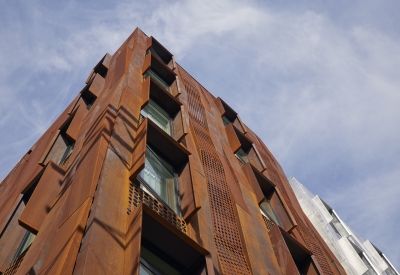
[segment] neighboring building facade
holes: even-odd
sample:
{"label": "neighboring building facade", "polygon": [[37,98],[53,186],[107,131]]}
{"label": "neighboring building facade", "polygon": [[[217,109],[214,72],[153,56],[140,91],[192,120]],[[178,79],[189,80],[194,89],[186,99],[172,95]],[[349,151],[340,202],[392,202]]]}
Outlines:
{"label": "neighboring building facade", "polygon": [[113,56],[106,54],[94,68],[86,81],[86,85],[69,106],[18,163],[0,185],[0,271],[4,274],[260,274],[309,274],[346,274],[339,261],[324,242],[302,211],[281,167],[264,144],[240,119],[236,112],[222,100],[213,96],[174,61],[173,56],[158,42],[137,28]]}
{"label": "neighboring building facade", "polygon": [[291,177],[289,182],[304,212],[340,262],[343,267],[346,271],[348,275],[400,275],[399,273],[382,252],[377,248],[368,240],[365,241],[346,225],[332,208],[318,196],[313,194],[295,178]]}

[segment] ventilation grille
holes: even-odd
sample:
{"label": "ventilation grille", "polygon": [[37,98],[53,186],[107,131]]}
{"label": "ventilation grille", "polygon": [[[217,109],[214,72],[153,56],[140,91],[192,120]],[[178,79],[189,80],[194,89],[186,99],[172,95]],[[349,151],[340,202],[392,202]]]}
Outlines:
{"label": "ventilation grille", "polygon": [[[131,182],[129,193],[129,203],[135,208],[142,203],[146,205],[151,209],[156,212],[162,217],[181,231],[186,235],[186,222],[182,219],[175,213],[163,204],[144,191],[139,187],[132,183]],[[131,209],[128,207],[128,216],[131,212]]]}
{"label": "ventilation grille", "polygon": [[4,275],[13,275],[17,273],[18,269],[20,266],[26,254],[30,247],[30,245],[22,254],[18,256],[12,264],[7,268],[3,274]]}
{"label": "ventilation grille", "polygon": [[201,159],[205,172],[207,180],[207,187],[212,214],[213,221],[214,237],[222,271],[221,274],[251,274],[248,263],[247,263],[241,241],[233,203],[223,167],[212,141],[207,125],[204,107],[201,101],[199,91],[196,83],[191,84],[191,77],[182,71],[183,77],[183,81],[188,97],[188,109],[190,122],[199,145]]}

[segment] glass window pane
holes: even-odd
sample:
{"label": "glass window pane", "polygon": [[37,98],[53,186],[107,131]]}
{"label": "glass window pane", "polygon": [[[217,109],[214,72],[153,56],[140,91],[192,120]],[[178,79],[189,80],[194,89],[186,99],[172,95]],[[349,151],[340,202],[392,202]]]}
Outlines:
{"label": "glass window pane", "polygon": [[170,85],[169,85],[156,73],[150,69],[149,69],[144,76],[146,79],[149,76],[165,89],[165,90],[169,92],[169,89]]}
{"label": "glass window pane", "polygon": [[247,153],[241,148],[234,154],[246,163],[250,162],[249,161],[249,159]]}
{"label": "glass window pane", "polygon": [[143,268],[143,271],[148,272],[142,274],[158,274],[156,273],[163,275],[177,275],[181,274],[181,273],[159,257],[144,247],[141,247],[141,272]]}
{"label": "glass window pane", "polygon": [[222,116],[222,119],[225,126],[229,125],[231,122],[226,116]]}
{"label": "glass window pane", "polygon": [[36,236],[36,235],[26,230],[26,232],[17,250],[10,263],[14,262],[16,258],[22,254],[32,243],[34,240]]}
{"label": "glass window pane", "polygon": [[149,51],[150,52],[154,55],[156,56],[165,63],[165,62],[157,52],[152,48],[151,48],[147,51],[146,55]]}
{"label": "glass window pane", "polygon": [[178,202],[176,193],[175,175],[174,175],[172,166],[167,163],[157,156],[151,149],[147,148],[146,151],[146,155],[145,168],[138,174],[156,194],[161,197],[164,201],[175,213],[179,214]]}
{"label": "glass window pane", "polygon": [[269,200],[264,200],[260,205],[260,207],[262,211],[263,214],[271,220],[275,222],[278,225],[280,225],[279,220],[278,220],[274,210],[273,209],[271,205]]}
{"label": "glass window pane", "polygon": [[141,114],[145,117],[147,117],[151,120],[168,134],[171,135],[171,119],[168,113],[167,113],[157,104],[154,101],[150,100],[148,104],[141,110]]}

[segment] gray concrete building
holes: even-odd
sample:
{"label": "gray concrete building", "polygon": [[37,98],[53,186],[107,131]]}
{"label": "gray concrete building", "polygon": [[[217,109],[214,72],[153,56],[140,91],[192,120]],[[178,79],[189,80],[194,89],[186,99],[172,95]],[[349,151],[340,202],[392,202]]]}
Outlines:
{"label": "gray concrete building", "polygon": [[340,262],[347,274],[352,275],[400,275],[400,274],[381,251],[368,240],[364,240],[347,225],[342,220],[332,207],[331,207],[318,196],[313,194],[294,177],[290,177],[289,182],[304,212],[329,247]]}

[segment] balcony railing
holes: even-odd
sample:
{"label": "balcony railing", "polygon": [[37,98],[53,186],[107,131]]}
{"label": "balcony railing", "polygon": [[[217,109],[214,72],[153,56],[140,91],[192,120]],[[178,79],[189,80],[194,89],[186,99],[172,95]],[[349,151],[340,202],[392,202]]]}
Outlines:
{"label": "balcony railing", "polygon": [[[186,222],[166,206],[161,202],[156,199],[149,194],[133,183],[130,184],[130,189],[129,193],[130,193],[129,201],[131,205],[135,208],[142,203],[146,205],[151,209],[157,213],[185,234],[186,234]],[[132,210],[128,207],[128,214],[130,214]]]}

